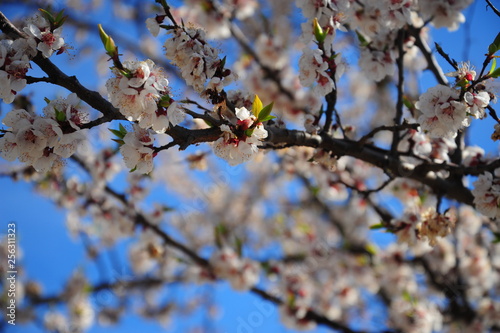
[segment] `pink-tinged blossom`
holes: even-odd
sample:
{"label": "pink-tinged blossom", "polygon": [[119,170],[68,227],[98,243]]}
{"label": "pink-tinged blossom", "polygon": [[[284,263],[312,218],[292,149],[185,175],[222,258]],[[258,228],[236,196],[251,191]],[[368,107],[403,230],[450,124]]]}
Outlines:
{"label": "pink-tinged blossom", "polygon": [[299,61],[299,75],[300,83],[305,87],[313,86],[313,92],[318,96],[325,96],[336,88],[332,75],[337,82],[345,70],[345,66],[339,56],[326,59],[323,55],[323,51],[318,49],[310,50],[312,49],[305,49]]}
{"label": "pink-tinged blossom", "polygon": [[494,141],[496,141],[500,139],[500,124],[498,123],[497,122],[494,126],[494,131],[491,136],[491,139]]}
{"label": "pink-tinged blossom", "polygon": [[462,161],[463,165],[467,167],[476,166],[485,162],[484,156],[485,154],[485,150],[478,146],[466,146],[462,151]]}
{"label": "pink-tinged blossom", "polygon": [[265,34],[261,34],[257,39],[255,43],[256,52],[259,56],[259,58],[262,64],[271,68],[280,69],[284,67],[287,63],[287,59],[284,39],[280,36],[272,36]]}
{"label": "pink-tinged blossom", "polygon": [[177,125],[183,121],[185,117],[185,114],[180,105],[176,102],[171,101],[169,107],[159,106],[155,113],[144,113],[139,121],[139,126],[143,128],[147,128],[151,127],[156,133],[163,133],[169,128]]}
{"label": "pink-tinged blossom", "polygon": [[[87,123],[89,118],[88,112],[81,109],[80,104],[81,101],[75,93],[72,93],[65,98],[60,98],[50,101],[43,109],[45,116],[62,122],[66,122],[75,130],[79,130],[83,124]],[[56,113],[60,113],[59,119],[57,119]]]}
{"label": "pink-tinged blossom", "polygon": [[418,120],[424,132],[428,133],[432,137],[453,138],[457,135],[457,131],[463,127],[468,126],[467,113],[467,105],[463,102],[459,101],[459,92],[452,88],[443,85],[439,85],[434,87],[429,88],[425,93],[421,95],[418,101],[415,105],[422,113]]}
{"label": "pink-tinged blossom", "polygon": [[19,154],[18,144],[17,143],[16,136],[11,132],[7,132],[1,137],[0,138],[0,156],[6,160],[11,162],[18,158]]}
{"label": "pink-tinged blossom", "polygon": [[247,258],[242,258],[232,249],[228,247],[225,247],[214,252],[209,260],[216,276],[222,278],[227,279],[230,283],[233,289],[242,291],[247,290],[254,286],[259,281],[259,267],[257,263]]}
{"label": "pink-tinged blossom", "polygon": [[148,231],[142,234],[138,242],[132,245],[129,250],[129,258],[133,271],[138,274],[144,274],[150,271],[157,265],[159,260],[163,257],[165,252],[161,240],[157,235],[152,232]]}
{"label": "pink-tinged blossom", "polygon": [[[130,72],[130,78],[115,68],[114,71],[116,77],[108,80],[106,84],[110,101],[129,121],[139,121],[139,126],[143,128],[153,128],[156,132],[161,133],[165,132],[171,125],[174,126],[181,122],[184,117],[184,113],[181,108],[168,97],[168,81],[164,74],[163,69],[155,65],[153,61],[149,60],[139,62],[135,61],[127,61],[122,64],[126,70]],[[162,106],[160,100],[165,96],[171,101],[170,106],[166,107]]]}
{"label": "pink-tinged blossom", "polygon": [[365,75],[370,79],[379,82],[387,76],[393,75],[395,70],[394,61],[394,56],[390,50],[384,51],[374,50],[370,50],[366,47],[361,49],[361,53],[359,61],[359,65]]}
{"label": "pink-tinged blossom", "polygon": [[460,24],[465,22],[465,17],[461,12],[471,4],[473,0],[419,0],[419,4],[420,12],[425,21],[432,18],[431,23],[437,28],[445,27],[450,31],[457,30]]}
{"label": "pink-tinged blossom", "polygon": [[130,169],[144,174],[149,173],[153,170],[153,163],[154,151],[152,147],[154,139],[150,131],[140,128],[138,125],[134,124],[134,131],[129,132],[123,137],[124,144],[120,147],[120,151],[123,157],[125,165]]}
{"label": "pink-tinged blossom", "polygon": [[23,30],[27,34],[29,38],[28,40],[31,45],[36,45],[36,49],[42,52],[42,54],[45,58],[49,58],[53,53],[55,51],[60,51],[63,47],[65,43],[63,38],[61,37],[62,27],[57,28],[52,30],[49,24],[44,18],[40,17],[39,18],[31,20]]}
{"label": "pink-tinged blossom", "polygon": [[215,77],[219,77],[222,82],[216,85],[217,89],[221,89],[234,81],[235,76],[230,70],[221,68],[223,63],[218,57],[218,52],[207,43],[205,31],[198,29],[184,27],[170,30],[171,37],[165,42],[164,46],[166,53],[166,57],[181,70],[181,75],[187,84],[193,87],[197,92],[201,93],[205,91],[207,81]]}
{"label": "pink-tinged blossom", "polygon": [[16,95],[26,86],[27,82],[25,78],[30,65],[28,55],[25,54],[16,49],[16,47],[21,47],[20,43],[17,43],[10,40],[0,40],[0,97],[4,102],[8,104],[12,103]]}
{"label": "pink-tinged blossom", "polygon": [[459,63],[457,67],[458,67],[456,71],[450,72],[445,74],[446,76],[451,77],[455,77],[457,81],[465,80],[469,81],[473,81],[476,77],[477,74],[473,66],[469,65],[471,64],[467,62],[463,62]]}
{"label": "pink-tinged blossom", "polygon": [[429,303],[423,300],[416,300],[412,302],[406,298],[403,297],[393,300],[389,309],[389,316],[391,324],[400,329],[406,333],[431,333],[437,331],[441,331],[443,319],[441,314],[435,304]]}
{"label": "pink-tinged blossom", "polygon": [[493,218],[500,218],[500,179],[498,176],[500,170],[496,169],[494,174],[487,172],[481,174],[473,184],[473,188],[472,193],[474,197],[474,203],[477,210],[486,216]]}
{"label": "pink-tinged blossom", "polygon": [[78,147],[79,147],[85,142],[86,138],[86,130],[79,130],[81,131],[70,132],[72,133],[63,134],[60,139],[54,147],[54,153],[64,158],[68,158],[77,152]]}
{"label": "pink-tinged blossom", "polygon": [[487,91],[473,92],[467,91],[464,96],[465,101],[469,107],[468,112],[472,116],[477,119],[481,119],[486,116],[485,109],[488,105],[490,101],[490,97]]}
{"label": "pink-tinged blossom", "polygon": [[261,123],[256,124],[256,117],[252,115],[245,107],[241,108],[236,108],[237,123],[232,125],[231,127],[225,124],[220,126],[222,133],[221,137],[213,143],[213,150],[215,155],[224,159],[232,166],[245,162],[253,158],[258,152],[258,146],[261,140],[265,139],[268,135],[268,132],[266,131]]}

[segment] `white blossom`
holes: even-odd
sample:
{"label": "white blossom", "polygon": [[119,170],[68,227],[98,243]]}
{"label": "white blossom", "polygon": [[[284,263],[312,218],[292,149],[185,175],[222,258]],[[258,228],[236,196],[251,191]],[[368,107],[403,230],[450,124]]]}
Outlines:
{"label": "white blossom", "polygon": [[[262,123],[256,123],[256,118],[245,108],[236,108],[237,124],[233,125],[234,130],[232,130],[230,126],[224,124],[220,126],[223,135],[213,143],[213,150],[215,155],[224,159],[232,166],[245,162],[253,158],[254,155],[258,153],[258,146],[262,140],[269,136]],[[238,135],[234,133],[238,131]]]}
{"label": "white blossom", "polygon": [[42,52],[42,54],[45,58],[49,58],[54,52],[60,50],[64,45],[64,39],[61,37],[62,27],[51,30],[49,24],[44,18],[40,17],[38,19],[34,20],[30,23],[23,29],[26,34],[28,34],[30,43],[36,44],[36,49]]}
{"label": "white blossom", "polygon": [[424,132],[428,133],[432,137],[436,137],[453,138],[457,135],[457,131],[463,127],[468,126],[467,113],[467,105],[463,102],[459,101],[459,92],[452,88],[443,85],[439,85],[434,87],[429,88],[425,93],[421,95],[418,101],[415,105],[422,113],[418,120]]}
{"label": "white blossom", "polygon": [[486,216],[493,218],[500,218],[500,180],[497,175],[499,173],[495,170],[495,175],[489,172],[486,172],[480,175],[477,180],[473,183],[473,187],[472,193],[474,197],[474,203],[477,210]]}

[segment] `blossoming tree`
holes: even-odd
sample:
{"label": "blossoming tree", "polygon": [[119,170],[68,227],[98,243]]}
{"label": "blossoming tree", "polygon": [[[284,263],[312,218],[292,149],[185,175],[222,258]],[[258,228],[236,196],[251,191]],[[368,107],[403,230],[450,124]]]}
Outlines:
{"label": "blossoming tree", "polygon": [[[94,325],[119,322],[130,310],[165,323],[190,313],[186,307],[163,294],[174,283],[212,285],[228,282],[234,290],[251,292],[279,309],[281,321],[288,328],[306,330],[321,326],[340,332],[487,332],[500,330],[499,284],[500,280],[500,159],[480,146],[500,139],[500,120],[492,104],[496,102],[495,80],[500,74],[495,56],[500,52],[500,34],[494,30],[489,46],[477,51],[484,60],[475,66],[430,41],[431,27],[455,30],[466,20],[463,12],[473,0],[243,0],[158,0],[147,5],[138,0],[114,5],[117,26],[91,24],[78,11],[101,11],[100,1],[68,1],[65,13],[60,2],[36,12],[36,2],[24,4],[33,12],[16,21],[0,12],[0,99],[11,107],[1,117],[0,150],[3,177],[22,178],[67,211],[68,233],[82,237],[90,258],[97,261],[127,240],[130,247],[116,260],[130,271],[105,281],[76,271],[57,295],[46,295],[35,277],[22,276],[18,279],[19,321],[40,321],[49,332],[81,332]],[[65,63],[88,57],[76,49],[89,40],[99,73],[92,87],[62,69]],[[482,121],[489,132],[481,139],[467,136],[471,125]],[[30,97],[29,90],[43,86],[53,90],[41,102]],[[91,295],[108,289],[114,301],[106,305],[95,301]],[[480,2],[499,22],[500,13],[490,1]],[[378,240],[385,233],[392,244],[384,245]],[[131,27],[136,27],[141,37],[134,41]],[[419,77],[424,71],[428,78],[424,85]],[[0,272],[9,270],[2,258]]]}

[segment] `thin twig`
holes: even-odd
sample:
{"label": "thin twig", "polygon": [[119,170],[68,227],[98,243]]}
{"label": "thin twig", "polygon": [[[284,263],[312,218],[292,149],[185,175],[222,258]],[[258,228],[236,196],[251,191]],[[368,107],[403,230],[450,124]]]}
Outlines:
{"label": "thin twig", "polygon": [[489,0],[486,0],[487,4],[488,4],[487,7],[489,6],[492,9],[496,15],[500,17],[500,11],[494,6],[493,5]]}

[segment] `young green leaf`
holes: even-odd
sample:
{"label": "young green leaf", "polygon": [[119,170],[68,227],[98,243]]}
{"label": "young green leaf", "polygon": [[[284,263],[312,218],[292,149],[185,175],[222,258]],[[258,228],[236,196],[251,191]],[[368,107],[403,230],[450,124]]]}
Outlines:
{"label": "young green leaf", "polygon": [[123,139],[126,133],[126,132],[124,133],[118,130],[112,129],[107,129],[111,132],[116,136],[121,139]]}
{"label": "young green leaf", "polygon": [[259,113],[260,113],[263,107],[263,105],[258,95],[255,95],[255,98],[252,107],[252,113],[257,117],[259,117]]}
{"label": "young green leaf", "polygon": [[496,58],[493,58],[491,66],[489,73],[489,75],[495,71],[496,67]]}
{"label": "young green leaf", "polygon": [[274,116],[270,115],[262,119],[260,119],[260,122],[263,122],[277,118]]}
{"label": "young green leaf", "polygon": [[489,76],[493,78],[498,78],[500,75],[500,68],[496,68],[493,72],[489,73]]}
{"label": "young green leaf", "polygon": [[263,108],[262,109],[257,117],[259,122],[266,121],[262,119],[264,119],[271,115],[270,114],[272,110],[274,103],[274,102],[271,103],[267,105]]}
{"label": "young green leaf", "polygon": [[488,51],[490,56],[497,52],[499,49],[500,51],[500,33],[498,33],[493,43],[489,45]]}
{"label": "young green leaf", "polygon": [[383,223],[380,223],[372,225],[369,227],[372,231],[373,230],[381,229],[385,228],[385,225]]}

